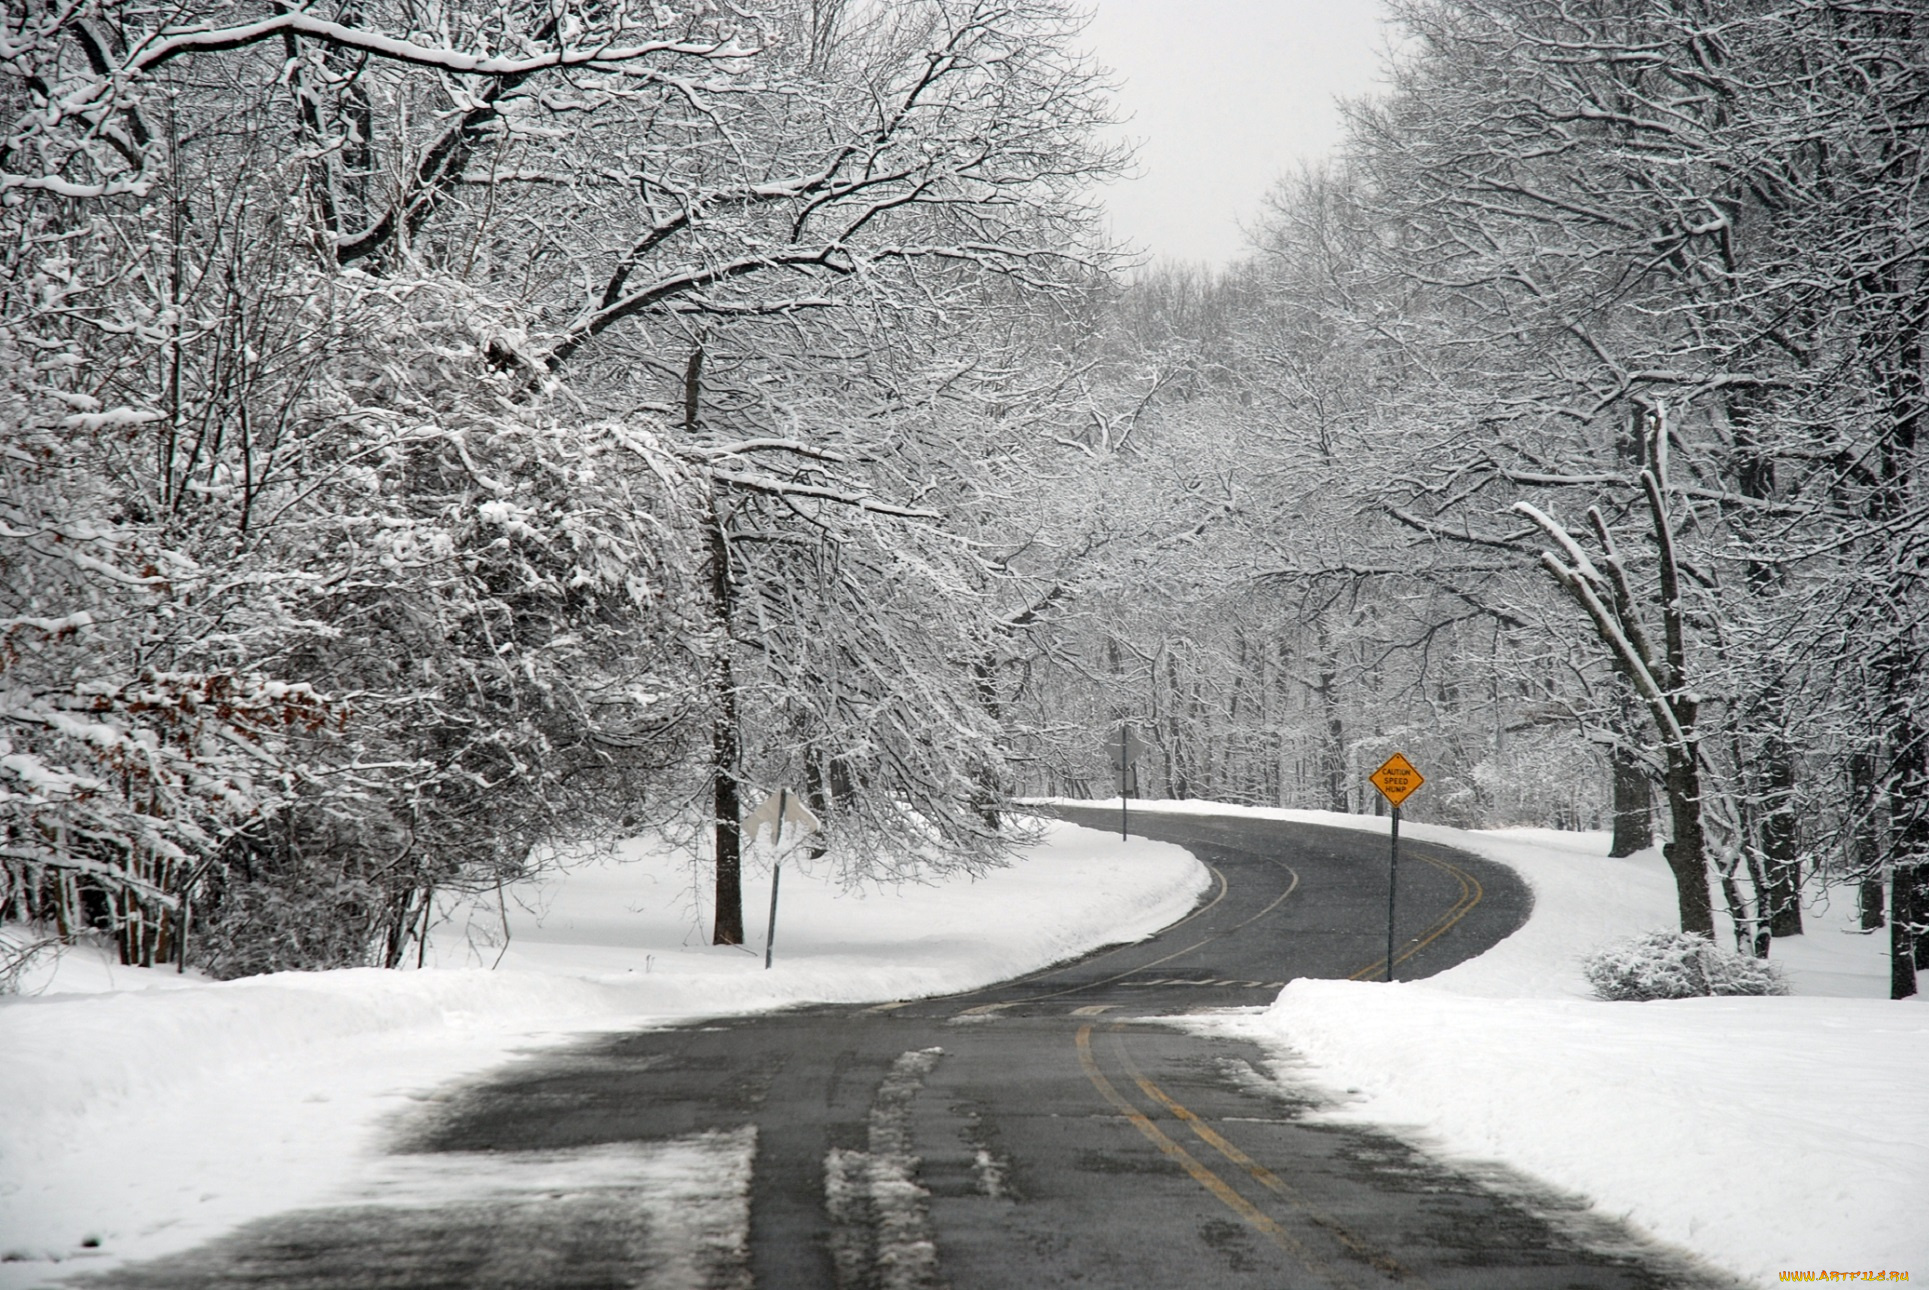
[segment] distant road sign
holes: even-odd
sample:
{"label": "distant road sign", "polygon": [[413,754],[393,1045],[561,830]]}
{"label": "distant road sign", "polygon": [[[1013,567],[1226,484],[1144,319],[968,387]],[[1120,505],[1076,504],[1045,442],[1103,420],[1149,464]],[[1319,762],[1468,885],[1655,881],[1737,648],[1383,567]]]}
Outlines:
{"label": "distant road sign", "polygon": [[1370,776],[1370,781],[1395,808],[1426,782],[1424,776],[1401,754],[1396,752]]}
{"label": "distant road sign", "polygon": [[1145,746],[1131,726],[1124,726],[1106,737],[1103,747],[1110,764],[1116,766],[1128,765],[1138,760],[1145,752]]}

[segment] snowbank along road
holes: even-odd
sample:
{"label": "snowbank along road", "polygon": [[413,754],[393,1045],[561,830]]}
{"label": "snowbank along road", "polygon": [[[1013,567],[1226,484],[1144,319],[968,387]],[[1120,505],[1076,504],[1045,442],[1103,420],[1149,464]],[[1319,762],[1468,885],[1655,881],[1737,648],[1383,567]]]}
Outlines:
{"label": "snowbank along road", "polygon": [[[1376,979],[1385,973],[1386,838],[1367,833],[1256,820],[1172,817],[1134,821],[1134,830],[1190,847],[1211,869],[1214,884],[1197,910],[1157,936],[968,995],[855,1008],[816,1008],[610,1037],[524,1062],[452,1096],[404,1131],[364,1203],[262,1219],[209,1246],[82,1282],[121,1290],[655,1287],[867,1288],[1146,1287],[1667,1287],[1728,1285],[1722,1277],[1498,1170],[1450,1168],[1391,1137],[1321,1123],[1315,1099],[1261,1073],[1257,1049],[1180,1030],[1168,1019],[1200,1009],[1265,1003],[1293,976]],[[1489,947],[1524,921],[1530,895],[1507,869],[1427,843],[1403,843],[1395,976],[1425,976]],[[1105,828],[1110,813],[1062,807],[1064,818]]]}

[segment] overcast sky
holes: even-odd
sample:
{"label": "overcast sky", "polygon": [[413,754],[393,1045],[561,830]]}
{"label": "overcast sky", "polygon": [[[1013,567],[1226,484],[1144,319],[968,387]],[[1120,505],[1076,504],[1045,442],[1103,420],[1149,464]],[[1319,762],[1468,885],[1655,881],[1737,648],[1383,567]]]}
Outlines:
{"label": "overcast sky", "polygon": [[1140,142],[1139,178],[1112,185],[1105,191],[1115,233],[1157,257],[1221,265],[1244,248],[1239,223],[1252,221],[1264,195],[1278,177],[1329,151],[1340,135],[1335,95],[1356,96],[1374,89],[1381,43],[1381,0],[1092,0],[1096,14],[1085,38],[1095,57],[1122,81],[1119,99],[1127,136]]}

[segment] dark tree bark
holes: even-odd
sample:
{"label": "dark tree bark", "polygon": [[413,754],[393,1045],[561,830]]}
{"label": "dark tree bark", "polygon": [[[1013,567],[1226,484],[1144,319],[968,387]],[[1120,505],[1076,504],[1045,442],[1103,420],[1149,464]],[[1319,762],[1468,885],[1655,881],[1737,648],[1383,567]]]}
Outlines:
{"label": "dark tree bark", "polygon": [[[732,662],[732,627],[734,594],[724,522],[713,480],[706,525],[710,578],[711,611],[717,639],[712,665],[711,690],[715,708],[712,733],[712,769],[715,877],[714,945],[741,945],[744,941],[741,882],[741,820],[739,715]],[[698,430],[704,352],[700,346],[690,354],[685,373],[685,432],[693,437]]]}
{"label": "dark tree bark", "polygon": [[1919,912],[1915,904],[1916,875],[1912,867],[1898,865],[1892,870],[1890,898],[1891,961],[1891,999],[1907,998],[1918,992],[1914,954],[1916,938],[1912,929]]}
{"label": "dark tree bark", "polygon": [[1768,812],[1763,823],[1763,846],[1766,869],[1769,931],[1774,938],[1803,934],[1800,893],[1801,879],[1797,822],[1792,805],[1795,779],[1793,756],[1786,743],[1777,738],[1769,751],[1768,786],[1769,797]]}
{"label": "dark tree bark", "polygon": [[1860,927],[1867,932],[1884,926],[1885,899],[1880,869],[1880,843],[1875,808],[1875,758],[1866,751],[1851,755],[1849,767],[1850,808],[1853,813],[1849,843],[1849,861],[1859,878]]}
{"label": "dark tree bark", "polygon": [[[1891,637],[1879,663],[1883,702],[1882,724],[1890,755],[1884,783],[1889,819],[1888,857],[1891,868],[1890,915],[1893,998],[1907,997],[1917,992],[1916,973],[1926,959],[1921,929],[1926,910],[1922,894],[1923,870],[1929,851],[1929,734],[1918,706],[1924,651],[1908,604],[1892,594],[1887,607]],[[1929,378],[1925,378],[1925,329],[1929,327],[1929,292],[1921,291],[1926,266],[1903,259],[1873,275],[1882,298],[1908,305],[1884,314],[1893,328],[1882,374],[1888,414],[1878,446],[1879,486],[1870,509],[1878,523],[1892,524],[1911,509],[1919,479],[1918,449],[1924,417],[1929,414]],[[1910,562],[1921,572],[1919,542],[1912,561],[1905,546],[1892,578],[1903,587]]]}
{"label": "dark tree bark", "polygon": [[1929,790],[1929,731],[1918,725],[1913,708],[1912,669],[1905,658],[1892,659],[1885,682],[1890,704],[1890,761],[1886,781],[1891,833],[1889,848],[1891,872],[1889,917],[1891,932],[1892,998],[1904,998],[1917,993],[1916,972],[1929,964],[1929,938],[1923,935],[1924,916],[1929,916],[1929,897],[1925,859],[1929,854],[1929,804],[1923,797]]}
{"label": "dark tree bark", "polygon": [[1616,858],[1628,856],[1651,847],[1654,842],[1652,818],[1653,792],[1647,773],[1634,756],[1617,748],[1610,754],[1613,798],[1613,834],[1609,855]]}
{"label": "dark tree bark", "polygon": [[[742,914],[740,821],[742,814],[738,777],[739,749],[736,696],[727,633],[713,672],[717,710],[713,727],[713,780],[714,846],[716,870],[713,945],[739,945],[745,940]],[[728,582],[727,549],[718,520],[711,522],[711,559],[718,573],[713,576],[713,593]],[[727,593],[718,597],[719,616],[727,624]]]}
{"label": "dark tree bark", "polygon": [[1713,937],[1712,899],[1709,891],[1706,840],[1701,817],[1699,774],[1692,757],[1670,754],[1666,781],[1672,832],[1671,840],[1661,848],[1676,881],[1681,931]]}
{"label": "dark tree bark", "polygon": [[1929,969],[1929,863],[1911,866],[1911,913],[1909,930],[1913,941],[1914,965],[1918,972]]}
{"label": "dark tree bark", "polygon": [[1885,924],[1885,904],[1883,887],[1879,877],[1865,878],[1859,884],[1859,903],[1860,925],[1863,930],[1878,930]]}
{"label": "dark tree bark", "polygon": [[854,806],[856,801],[857,783],[847,759],[833,756],[825,760],[813,749],[806,757],[804,769],[806,802],[825,828],[813,834],[809,852],[812,858],[818,858],[827,853],[829,846],[828,836],[838,811]]}

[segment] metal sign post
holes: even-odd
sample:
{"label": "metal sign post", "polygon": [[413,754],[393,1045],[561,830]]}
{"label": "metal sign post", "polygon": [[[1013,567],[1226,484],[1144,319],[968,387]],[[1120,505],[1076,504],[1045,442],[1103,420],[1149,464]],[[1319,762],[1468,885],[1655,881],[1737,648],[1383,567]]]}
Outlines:
{"label": "metal sign post", "polygon": [[1390,982],[1393,978],[1395,958],[1395,926],[1400,805],[1425,782],[1424,776],[1401,754],[1396,752],[1370,776],[1370,781],[1391,805],[1391,848],[1389,878],[1385,979]]}
{"label": "metal sign post", "polygon": [[1395,911],[1397,891],[1397,872],[1400,808],[1396,805],[1391,808],[1391,849],[1389,879],[1385,980],[1393,980],[1393,968],[1395,957]]}
{"label": "metal sign post", "polygon": [[[773,860],[772,883],[766,942],[765,967],[767,971],[771,967],[774,945],[774,933],[777,913],[779,889],[781,874],[781,842],[784,810],[788,805],[788,789],[780,789],[779,805],[774,826],[773,847],[776,854]],[[1397,836],[1397,807],[1395,831]]]}
{"label": "metal sign post", "polygon": [[1121,819],[1121,837],[1123,841],[1128,835],[1127,804],[1127,794],[1132,764],[1138,760],[1145,750],[1145,746],[1131,726],[1122,723],[1116,732],[1107,738],[1103,746],[1108,759],[1118,764],[1120,779]]}
{"label": "metal sign post", "polygon": [[796,826],[796,832],[803,833],[815,832],[822,826],[817,818],[785,787],[770,795],[743,822],[750,844],[754,844],[763,826],[767,824],[772,827],[774,850],[770,906],[766,940],[765,967],[770,969],[772,962],[781,870],[781,842],[784,824],[787,820]]}

